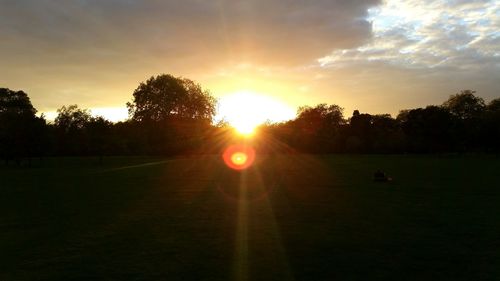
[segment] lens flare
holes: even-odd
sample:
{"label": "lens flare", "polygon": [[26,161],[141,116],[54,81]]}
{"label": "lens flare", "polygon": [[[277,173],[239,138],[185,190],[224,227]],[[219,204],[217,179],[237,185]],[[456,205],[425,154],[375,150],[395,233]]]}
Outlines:
{"label": "lens flare", "polygon": [[226,165],[231,168],[235,170],[242,170],[246,169],[252,165],[255,159],[255,150],[251,147],[244,145],[232,145],[225,150],[223,154],[223,159]]}
{"label": "lens flare", "polygon": [[243,165],[247,162],[248,158],[246,154],[245,153],[237,152],[238,153],[234,153],[231,157],[231,162],[236,165]]}

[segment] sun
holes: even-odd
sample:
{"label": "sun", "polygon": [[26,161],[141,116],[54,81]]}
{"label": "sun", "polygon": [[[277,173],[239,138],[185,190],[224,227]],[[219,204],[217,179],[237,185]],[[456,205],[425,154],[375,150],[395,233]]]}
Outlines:
{"label": "sun", "polygon": [[258,94],[252,91],[246,90],[242,90],[231,94],[221,97],[219,103],[218,113],[215,119],[227,121],[239,133],[246,136],[250,136],[254,134],[257,127],[267,121],[274,122],[278,122],[292,119],[295,115],[295,111],[290,107],[284,103],[269,96]]}

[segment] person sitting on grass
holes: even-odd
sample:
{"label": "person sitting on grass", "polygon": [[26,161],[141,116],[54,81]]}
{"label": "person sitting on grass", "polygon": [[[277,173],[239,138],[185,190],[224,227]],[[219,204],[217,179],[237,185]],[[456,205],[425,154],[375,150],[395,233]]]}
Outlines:
{"label": "person sitting on grass", "polygon": [[388,177],[383,171],[379,170],[378,170],[374,172],[373,180],[376,182],[385,182],[392,181],[392,178]]}

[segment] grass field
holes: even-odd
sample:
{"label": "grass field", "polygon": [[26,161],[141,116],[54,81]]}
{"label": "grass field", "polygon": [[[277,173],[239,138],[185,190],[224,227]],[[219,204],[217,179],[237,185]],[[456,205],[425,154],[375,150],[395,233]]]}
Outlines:
{"label": "grass field", "polygon": [[[183,159],[107,158],[101,166],[95,159],[47,159],[42,166],[30,168],[0,167],[0,280],[500,280],[500,159],[493,156],[292,156],[257,157],[255,165],[244,173],[228,170],[217,156]],[[373,170],[383,169],[395,179],[389,183],[372,183]]]}

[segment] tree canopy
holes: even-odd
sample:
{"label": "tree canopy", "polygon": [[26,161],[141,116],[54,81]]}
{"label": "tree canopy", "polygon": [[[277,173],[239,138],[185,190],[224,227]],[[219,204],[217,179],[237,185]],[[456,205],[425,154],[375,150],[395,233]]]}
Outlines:
{"label": "tree canopy", "polygon": [[0,113],[10,113],[28,115],[35,116],[36,110],[32,105],[30,100],[28,96],[25,92],[21,91],[15,91],[5,88],[0,88]]}
{"label": "tree canopy", "polygon": [[468,90],[464,90],[457,94],[451,96],[448,100],[443,103],[443,107],[449,110],[450,113],[463,120],[474,118],[479,116],[486,107],[485,103],[483,99],[474,95],[476,91]]}
{"label": "tree canopy", "polygon": [[85,109],[81,109],[76,105],[63,106],[57,110],[58,115],[55,119],[54,123],[57,128],[67,132],[73,130],[83,129],[85,126],[92,118],[89,110]]}
{"label": "tree canopy", "polygon": [[145,82],[141,83],[133,94],[133,101],[127,104],[130,117],[136,121],[163,121],[173,117],[190,119],[207,120],[211,121],[215,113],[216,104],[216,100],[207,90],[203,90],[200,85],[188,79],[174,76],[167,74],[163,74],[155,77],[153,76]]}
{"label": "tree canopy", "polygon": [[34,114],[37,112],[26,93],[22,91],[15,91],[5,88],[0,88],[0,157],[7,161],[12,160],[18,160],[22,157],[37,155],[41,155],[48,148],[45,147],[46,135],[46,123],[43,117],[38,117]]}
{"label": "tree canopy", "polygon": [[491,101],[490,102],[487,107],[487,110],[491,112],[500,112],[500,98],[498,98]]}

